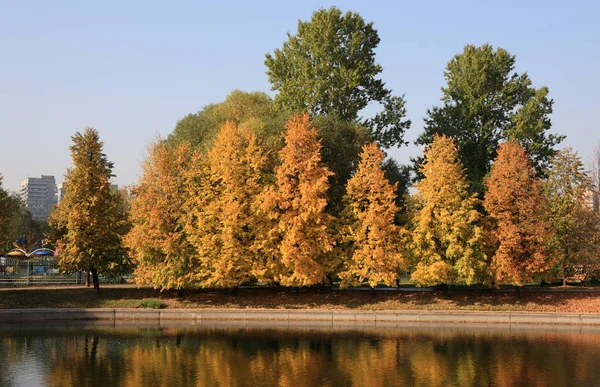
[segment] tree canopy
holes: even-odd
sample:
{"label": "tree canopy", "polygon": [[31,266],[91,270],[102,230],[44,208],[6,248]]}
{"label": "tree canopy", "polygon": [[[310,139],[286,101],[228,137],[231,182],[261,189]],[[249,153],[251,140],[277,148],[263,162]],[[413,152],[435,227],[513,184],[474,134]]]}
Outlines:
{"label": "tree canopy", "polygon": [[585,170],[583,163],[577,154],[569,147],[561,150],[553,157],[551,167],[547,172],[548,177],[544,183],[544,189],[548,202],[548,217],[551,227],[549,250],[551,257],[551,262],[556,265],[557,275],[566,285],[566,279],[574,275],[581,275],[583,279],[589,278],[600,266],[600,217],[593,212],[593,208],[589,201],[589,196],[593,185],[592,180]]}
{"label": "tree canopy", "polygon": [[186,142],[170,146],[161,139],[157,139],[149,148],[149,155],[143,165],[143,174],[139,182],[132,189],[131,217],[133,226],[125,239],[136,264],[136,282],[141,285],[149,284],[161,289],[181,289],[194,283],[193,267],[197,264],[185,229],[186,213],[185,207],[188,197],[187,175],[197,162],[198,155]]}
{"label": "tree canopy", "polygon": [[483,230],[480,225],[481,215],[477,209],[479,202],[475,194],[469,193],[466,175],[458,156],[458,150],[453,139],[449,137],[435,135],[431,144],[426,149],[420,171],[424,178],[415,185],[418,190],[416,198],[418,209],[412,220],[412,254],[417,265],[411,277],[418,285],[459,284],[470,284],[483,279],[482,274],[487,270],[483,245]]}
{"label": "tree canopy", "polygon": [[73,165],[67,172],[64,183],[66,191],[63,199],[51,215],[49,223],[57,237],[56,248],[60,251],[58,263],[67,271],[87,270],[92,273],[94,288],[99,291],[98,273],[109,274],[126,270],[129,266],[128,254],[122,242],[123,237],[129,230],[128,215],[122,202],[123,198],[119,193],[111,190],[110,181],[112,175],[113,165],[103,152],[103,144],[96,129],[87,127],[82,133],[78,132],[72,137],[73,144],[70,148]]}
{"label": "tree canopy", "polygon": [[410,126],[410,121],[406,119],[405,102],[402,97],[393,96],[382,80],[378,78],[383,69],[375,60],[375,50],[380,42],[380,38],[372,23],[368,23],[358,14],[350,11],[345,13],[335,7],[314,12],[310,21],[299,21],[297,34],[287,34],[288,39],[284,42],[283,47],[266,56],[267,73],[273,90],[278,92],[275,98],[277,105],[289,111],[300,113],[308,112],[312,115],[334,115],[345,121],[354,121],[359,119],[359,113],[371,102],[379,103],[382,107],[382,111],[372,118],[361,121],[371,132],[375,140],[385,147],[404,145],[404,133]]}
{"label": "tree canopy", "polygon": [[538,173],[543,173],[555,151],[553,147],[562,141],[563,136],[547,133],[551,127],[550,115],[552,112],[553,100],[548,97],[548,87],[534,88],[527,73],[520,74],[515,72],[516,57],[501,48],[495,49],[490,45],[486,44],[479,47],[468,45],[449,62],[444,73],[447,85],[442,88],[442,105],[428,110],[425,122],[425,129],[416,142],[419,146],[432,143],[435,134],[443,134],[454,139],[460,150],[460,158],[467,172],[472,192],[484,192],[483,178],[489,173],[492,162],[496,157],[498,147],[503,140],[515,140],[526,149]]}
{"label": "tree canopy", "polygon": [[524,148],[514,141],[507,141],[501,145],[489,176],[486,180],[487,189],[484,202],[484,207],[493,223],[492,235],[498,246],[491,260],[491,273],[496,284],[510,283],[519,287],[548,270],[547,253],[547,240],[550,226],[546,219],[547,204],[542,192],[542,186],[528,157]]}
{"label": "tree canopy", "polygon": [[204,287],[235,287],[264,276],[264,267],[256,257],[254,245],[260,228],[257,223],[262,219],[257,215],[255,203],[263,187],[263,176],[266,157],[255,134],[249,130],[240,130],[234,122],[226,122],[221,129],[212,147],[201,164],[190,171],[188,181],[188,199],[185,205],[187,215],[186,231],[199,263],[194,269],[195,282]]}
{"label": "tree canopy", "polygon": [[389,286],[395,286],[399,271],[408,269],[408,263],[401,253],[402,234],[400,228],[394,224],[395,219],[398,209],[395,203],[396,197],[396,187],[386,179],[382,166],[384,154],[375,143],[364,145],[356,174],[348,182],[346,200],[348,206],[347,213],[349,250],[347,259],[342,270],[339,275],[342,280],[342,285],[360,285],[363,281],[368,280],[370,286],[375,287],[380,281]]}
{"label": "tree canopy", "polygon": [[327,253],[332,250],[333,240],[328,229],[332,219],[325,211],[327,204],[328,179],[331,174],[321,160],[321,147],[316,129],[312,126],[307,114],[292,117],[287,125],[287,130],[284,135],[285,145],[280,152],[281,165],[276,168],[276,177],[275,187],[269,187],[263,195],[261,207],[271,226],[263,235],[260,251],[267,256],[267,260],[273,264],[266,264],[275,281],[284,285],[305,286],[323,283],[331,266]]}

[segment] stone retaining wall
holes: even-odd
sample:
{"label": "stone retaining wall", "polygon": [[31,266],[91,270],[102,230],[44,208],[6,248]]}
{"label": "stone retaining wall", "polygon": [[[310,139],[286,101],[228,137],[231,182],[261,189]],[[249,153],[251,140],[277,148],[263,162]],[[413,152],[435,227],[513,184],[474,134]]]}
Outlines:
{"label": "stone retaining wall", "polygon": [[364,322],[373,324],[395,322],[473,323],[518,324],[600,325],[600,314],[569,314],[514,312],[458,312],[436,311],[374,311],[328,310],[236,309],[177,309],[167,310],[145,309],[11,309],[9,310],[0,310],[0,322],[14,322],[64,320],[123,320],[138,321],[145,320],[172,321],[176,320],[195,321],[216,321],[220,320],[247,321],[285,321],[316,322],[334,325],[344,322]]}

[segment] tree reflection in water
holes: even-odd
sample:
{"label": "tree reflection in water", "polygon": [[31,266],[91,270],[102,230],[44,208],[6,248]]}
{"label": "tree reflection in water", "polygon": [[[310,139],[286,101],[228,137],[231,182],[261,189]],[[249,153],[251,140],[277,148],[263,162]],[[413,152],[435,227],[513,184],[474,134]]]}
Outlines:
{"label": "tree reflection in water", "polygon": [[593,386],[600,380],[600,328],[520,328],[468,327],[450,328],[427,326],[416,327],[327,329],[323,328],[239,328],[220,324],[216,326],[144,328],[137,327],[45,328],[26,327],[0,330],[0,386],[23,385],[23,375],[33,375],[53,386],[330,386],[567,386]]}

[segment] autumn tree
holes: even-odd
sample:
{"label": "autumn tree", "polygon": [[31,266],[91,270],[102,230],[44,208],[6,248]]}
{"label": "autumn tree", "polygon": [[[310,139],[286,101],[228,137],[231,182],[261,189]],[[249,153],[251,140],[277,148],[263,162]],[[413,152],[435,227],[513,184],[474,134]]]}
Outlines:
{"label": "autumn tree", "polygon": [[497,248],[491,260],[491,274],[496,285],[507,283],[517,286],[517,293],[523,284],[534,280],[536,276],[547,270],[547,242],[549,225],[545,219],[546,213],[546,203],[542,190],[542,185],[536,176],[536,172],[523,147],[514,141],[508,141],[500,145],[497,158],[486,181],[487,191],[485,195],[484,207],[493,223],[492,235],[497,242]]}
{"label": "autumn tree", "polygon": [[84,269],[92,274],[94,288],[99,292],[99,273],[108,274],[125,271],[130,265],[127,251],[123,244],[123,238],[130,226],[127,213],[123,211],[120,195],[111,192],[111,182],[113,164],[103,152],[103,145],[96,130],[88,127],[82,133],[78,132],[72,137],[73,144],[70,148],[73,165],[67,172],[64,183],[66,190],[65,196],[51,216],[49,221],[50,227],[54,230],[53,235],[57,236],[56,247],[59,252],[58,264],[65,270],[72,272]]}
{"label": "autumn tree", "polygon": [[592,154],[591,163],[592,190],[592,207],[594,211],[598,214],[600,214],[600,142],[594,149]]}
{"label": "autumn tree", "polygon": [[185,206],[187,214],[186,231],[200,263],[194,275],[200,286],[236,287],[264,275],[263,267],[256,258],[254,246],[257,233],[260,229],[257,224],[262,221],[257,214],[255,206],[256,199],[263,188],[263,169],[267,160],[255,134],[249,130],[240,130],[234,122],[226,122],[222,127],[199,172],[192,171],[188,179],[188,200]]}
{"label": "autumn tree", "polygon": [[482,280],[486,269],[485,256],[483,244],[483,231],[480,225],[481,215],[477,208],[479,204],[476,194],[471,194],[468,189],[469,185],[464,169],[459,160],[459,151],[453,139],[443,135],[434,137],[433,142],[424,151],[424,161],[420,169],[423,179],[415,185],[418,191],[416,198],[418,209],[412,220],[412,253],[417,264],[411,277],[417,284],[427,286],[441,284],[449,285],[458,284],[471,284]]}
{"label": "autumn tree", "polygon": [[15,205],[15,200],[2,186],[3,177],[0,173],[0,243],[5,243],[10,237],[10,223],[12,217],[14,213],[17,209]]}
{"label": "autumn tree", "polygon": [[310,21],[298,21],[298,31],[293,35],[288,32],[288,38],[281,49],[277,49],[271,54],[266,55],[267,74],[273,90],[278,92],[275,98],[276,103],[284,109],[298,113],[307,111],[312,115],[334,115],[345,121],[359,121],[359,114],[369,103],[379,103],[383,110],[373,118],[360,121],[369,128],[374,140],[384,147],[398,146],[404,144],[404,133],[410,126],[410,121],[406,119],[405,100],[401,97],[395,96],[378,77],[383,68],[375,62],[375,51],[380,41],[379,35],[371,22],[367,23],[359,14],[350,11],[345,13],[335,7],[315,11]]}
{"label": "autumn tree", "polygon": [[287,130],[284,135],[285,144],[279,155],[281,163],[276,169],[276,181],[274,187],[270,187],[263,193],[261,208],[271,227],[266,230],[258,246],[260,252],[266,256],[265,266],[268,274],[275,282],[291,286],[308,286],[324,282],[332,263],[328,261],[328,254],[332,249],[333,241],[328,229],[332,217],[325,212],[327,204],[328,177],[332,174],[323,164],[321,157],[321,147],[316,129],[312,127],[308,114],[292,116],[287,125]]}
{"label": "autumn tree", "polygon": [[425,122],[425,130],[415,142],[420,145],[431,144],[435,135],[443,134],[454,139],[459,149],[460,159],[466,169],[472,192],[484,193],[483,179],[489,172],[493,161],[496,157],[499,144],[503,141],[511,139],[525,147],[539,174],[548,166],[556,145],[561,142],[564,136],[547,133],[551,127],[550,116],[553,104],[547,87],[535,88],[526,72],[521,74],[515,72],[516,57],[501,48],[494,49],[491,45],[485,44],[478,47],[471,45],[465,46],[463,52],[455,56],[448,64],[444,74],[447,85],[442,88],[442,105],[428,110]]}
{"label": "autumn tree", "polygon": [[567,278],[576,274],[589,278],[594,271],[600,267],[600,218],[593,211],[592,203],[589,202],[589,196],[592,191],[592,180],[585,170],[583,163],[577,154],[570,148],[565,148],[557,153],[552,160],[551,168],[547,172],[548,179],[544,183],[544,189],[548,202],[548,217],[551,227],[551,234],[549,246],[550,260],[557,267],[557,275],[562,279],[565,286]]}
{"label": "autumn tree", "polygon": [[370,286],[374,287],[381,282],[389,286],[395,286],[399,271],[407,269],[407,263],[400,251],[401,235],[401,229],[393,223],[398,209],[395,203],[396,195],[396,187],[385,178],[382,166],[384,154],[375,143],[364,145],[356,174],[348,181],[346,200],[347,204],[349,255],[342,271],[339,275],[342,280],[342,286],[353,286],[360,285],[364,280],[368,280]]}
{"label": "autumn tree", "polygon": [[125,239],[136,265],[135,278],[139,285],[150,285],[162,289],[181,289],[194,283],[193,278],[193,271],[197,265],[197,261],[185,230],[186,212],[185,208],[188,198],[187,182],[186,177],[191,169],[196,168],[198,156],[186,142],[171,146],[158,138],[149,148],[149,154],[143,165],[143,174],[138,184],[132,188],[131,215],[133,226]]}

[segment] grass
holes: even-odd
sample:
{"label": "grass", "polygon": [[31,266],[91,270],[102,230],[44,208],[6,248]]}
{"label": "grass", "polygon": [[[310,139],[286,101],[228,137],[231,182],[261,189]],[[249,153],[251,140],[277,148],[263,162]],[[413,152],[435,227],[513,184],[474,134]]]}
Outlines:
{"label": "grass", "polygon": [[111,287],[105,286],[99,295],[92,289],[78,287],[66,288],[4,289],[0,290],[0,309],[17,308],[212,308],[241,308],[334,309],[383,310],[418,310],[525,311],[573,313],[600,313],[600,293],[584,292],[545,293],[532,291],[524,292],[521,299],[516,299],[512,293],[481,291],[470,292],[455,290],[448,298],[441,292],[396,292],[380,291],[376,292],[347,290],[343,291],[334,291],[327,289],[241,289],[236,293],[226,290],[186,290],[180,298],[175,291],[160,292],[149,288],[122,287]]}

